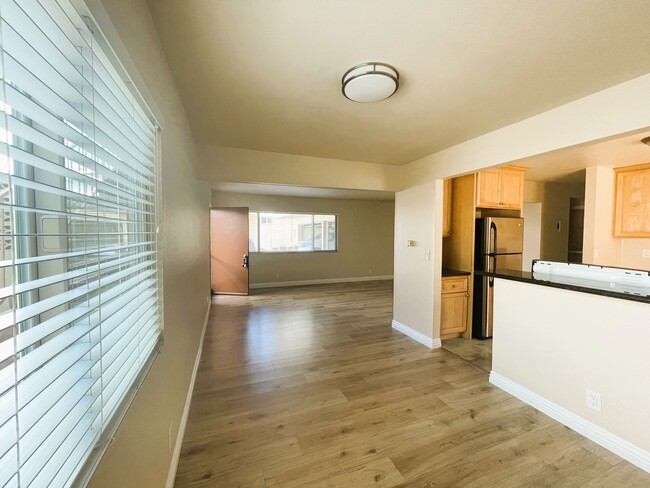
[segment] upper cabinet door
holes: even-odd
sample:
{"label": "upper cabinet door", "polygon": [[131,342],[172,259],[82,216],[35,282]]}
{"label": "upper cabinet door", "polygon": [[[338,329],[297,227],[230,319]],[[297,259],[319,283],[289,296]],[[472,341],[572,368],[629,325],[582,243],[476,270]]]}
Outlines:
{"label": "upper cabinet door", "polygon": [[444,180],[443,201],[443,237],[447,237],[451,235],[451,214],[452,210],[451,206],[452,198],[452,181],[453,180],[449,179]]}
{"label": "upper cabinet door", "polygon": [[621,237],[650,237],[650,164],[615,169],[616,175],[616,190],[614,220],[614,235]]}
{"label": "upper cabinet door", "polygon": [[497,168],[488,170],[480,171],[477,176],[476,197],[476,207],[500,208],[499,188],[500,184],[501,170]]}
{"label": "upper cabinet door", "polygon": [[502,168],[501,171],[501,191],[500,208],[519,209],[523,208],[524,175],[523,171],[518,169]]}
{"label": "upper cabinet door", "polygon": [[519,210],[523,208],[524,174],[526,168],[513,166],[504,167],[486,170],[477,173],[476,200],[476,208],[482,208],[515,209]]}

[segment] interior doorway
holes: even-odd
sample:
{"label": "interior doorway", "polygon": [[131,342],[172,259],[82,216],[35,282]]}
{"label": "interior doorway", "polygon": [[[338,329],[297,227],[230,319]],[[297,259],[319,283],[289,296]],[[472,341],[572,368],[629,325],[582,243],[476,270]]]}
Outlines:
{"label": "interior doorway", "polygon": [[248,207],[231,207],[229,208],[212,208],[210,214],[211,291],[216,294],[226,294],[249,295],[249,211]]}

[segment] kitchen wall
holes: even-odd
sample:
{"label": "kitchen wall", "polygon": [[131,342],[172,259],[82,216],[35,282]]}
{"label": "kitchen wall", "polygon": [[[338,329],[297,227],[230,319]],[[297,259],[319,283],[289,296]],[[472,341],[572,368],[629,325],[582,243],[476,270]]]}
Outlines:
{"label": "kitchen wall", "polygon": [[637,269],[650,270],[650,258],[644,258],[642,254],[644,249],[650,249],[650,238],[622,238],[613,236],[613,226],[615,183],[614,169],[598,166],[587,168],[586,177],[585,214],[585,236],[583,248],[583,262],[609,266],[614,266]]}
{"label": "kitchen wall", "polygon": [[[539,258],[547,260],[566,262],[568,258],[570,211],[570,198],[584,198],[585,190],[585,185],[582,181],[569,183],[551,182],[525,181],[524,192],[524,203],[541,203],[541,212],[542,216],[540,233],[541,237]],[[529,266],[524,269],[529,270]]]}
{"label": "kitchen wall", "polygon": [[[435,260],[442,259],[442,228],[439,220],[442,216],[442,180],[414,187],[396,194],[395,209],[395,245],[394,304],[393,316],[394,320],[429,338],[439,338],[439,313],[436,314],[438,323],[434,325],[434,309],[439,311],[440,294],[434,294],[434,289],[440,290],[440,272],[434,275],[434,268],[440,269],[442,263]],[[409,240],[415,244],[411,247],[406,244]]]}
{"label": "kitchen wall", "polygon": [[[101,27],[112,27],[116,40],[114,47],[126,49],[162,115],[162,188],[164,279],[164,333],[165,343],[101,461],[90,483],[91,488],[110,488],[165,487],[193,368],[200,342],[209,294],[209,238],[208,231],[210,195],[209,187],[195,178],[198,161],[195,155],[195,145],[179,98],[166,62],[145,0],[104,0],[88,2]],[[102,21],[102,17],[113,22],[114,28]]]}
{"label": "kitchen wall", "polygon": [[565,183],[547,182],[545,186],[542,206],[541,255],[542,259],[554,261],[568,262],[569,235],[570,198],[584,198],[585,186],[583,182],[573,183]]}
{"label": "kitchen wall", "polygon": [[[646,374],[650,366],[646,345],[650,342],[650,329],[647,322],[649,304],[512,281],[497,279],[495,283],[493,358],[492,372],[497,374],[565,409],[579,417],[638,447],[638,459],[650,459],[650,423],[648,419],[648,406],[650,402],[650,390],[644,387]],[[597,412],[586,407],[586,389],[599,393],[602,400],[602,412]]]}
{"label": "kitchen wall", "polygon": [[298,281],[393,275],[394,201],[354,200],[291,197],[222,192],[212,191],[212,207],[248,207],[252,210],[285,211],[333,213],[338,215],[338,251],[333,253],[281,253],[275,254],[251,253],[250,285]]}

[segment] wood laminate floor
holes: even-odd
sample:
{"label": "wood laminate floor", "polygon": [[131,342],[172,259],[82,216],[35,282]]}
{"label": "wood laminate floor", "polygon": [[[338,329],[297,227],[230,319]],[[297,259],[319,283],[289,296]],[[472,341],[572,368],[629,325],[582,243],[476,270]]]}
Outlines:
{"label": "wood laminate floor", "polygon": [[430,350],[391,328],[392,282],[371,282],[262,290],[249,297],[214,297],[176,480],[176,487],[434,487],[650,487],[649,475],[488,383],[488,374],[443,349]]}
{"label": "wood laminate floor", "polygon": [[470,363],[488,373],[491,371],[492,359],[492,339],[481,340],[477,339],[470,340],[461,337],[442,340],[442,347],[447,351]]}

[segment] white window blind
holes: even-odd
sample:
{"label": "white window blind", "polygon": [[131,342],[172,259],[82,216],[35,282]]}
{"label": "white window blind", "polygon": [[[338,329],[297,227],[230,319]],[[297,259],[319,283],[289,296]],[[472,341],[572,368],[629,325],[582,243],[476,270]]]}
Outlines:
{"label": "white window blind", "polygon": [[0,104],[0,487],[67,487],[80,478],[121,414],[161,341],[162,309],[160,259],[158,249],[158,130],[146,107],[139,103],[102,42],[98,42],[87,23],[67,0],[0,0],[1,81]]}

